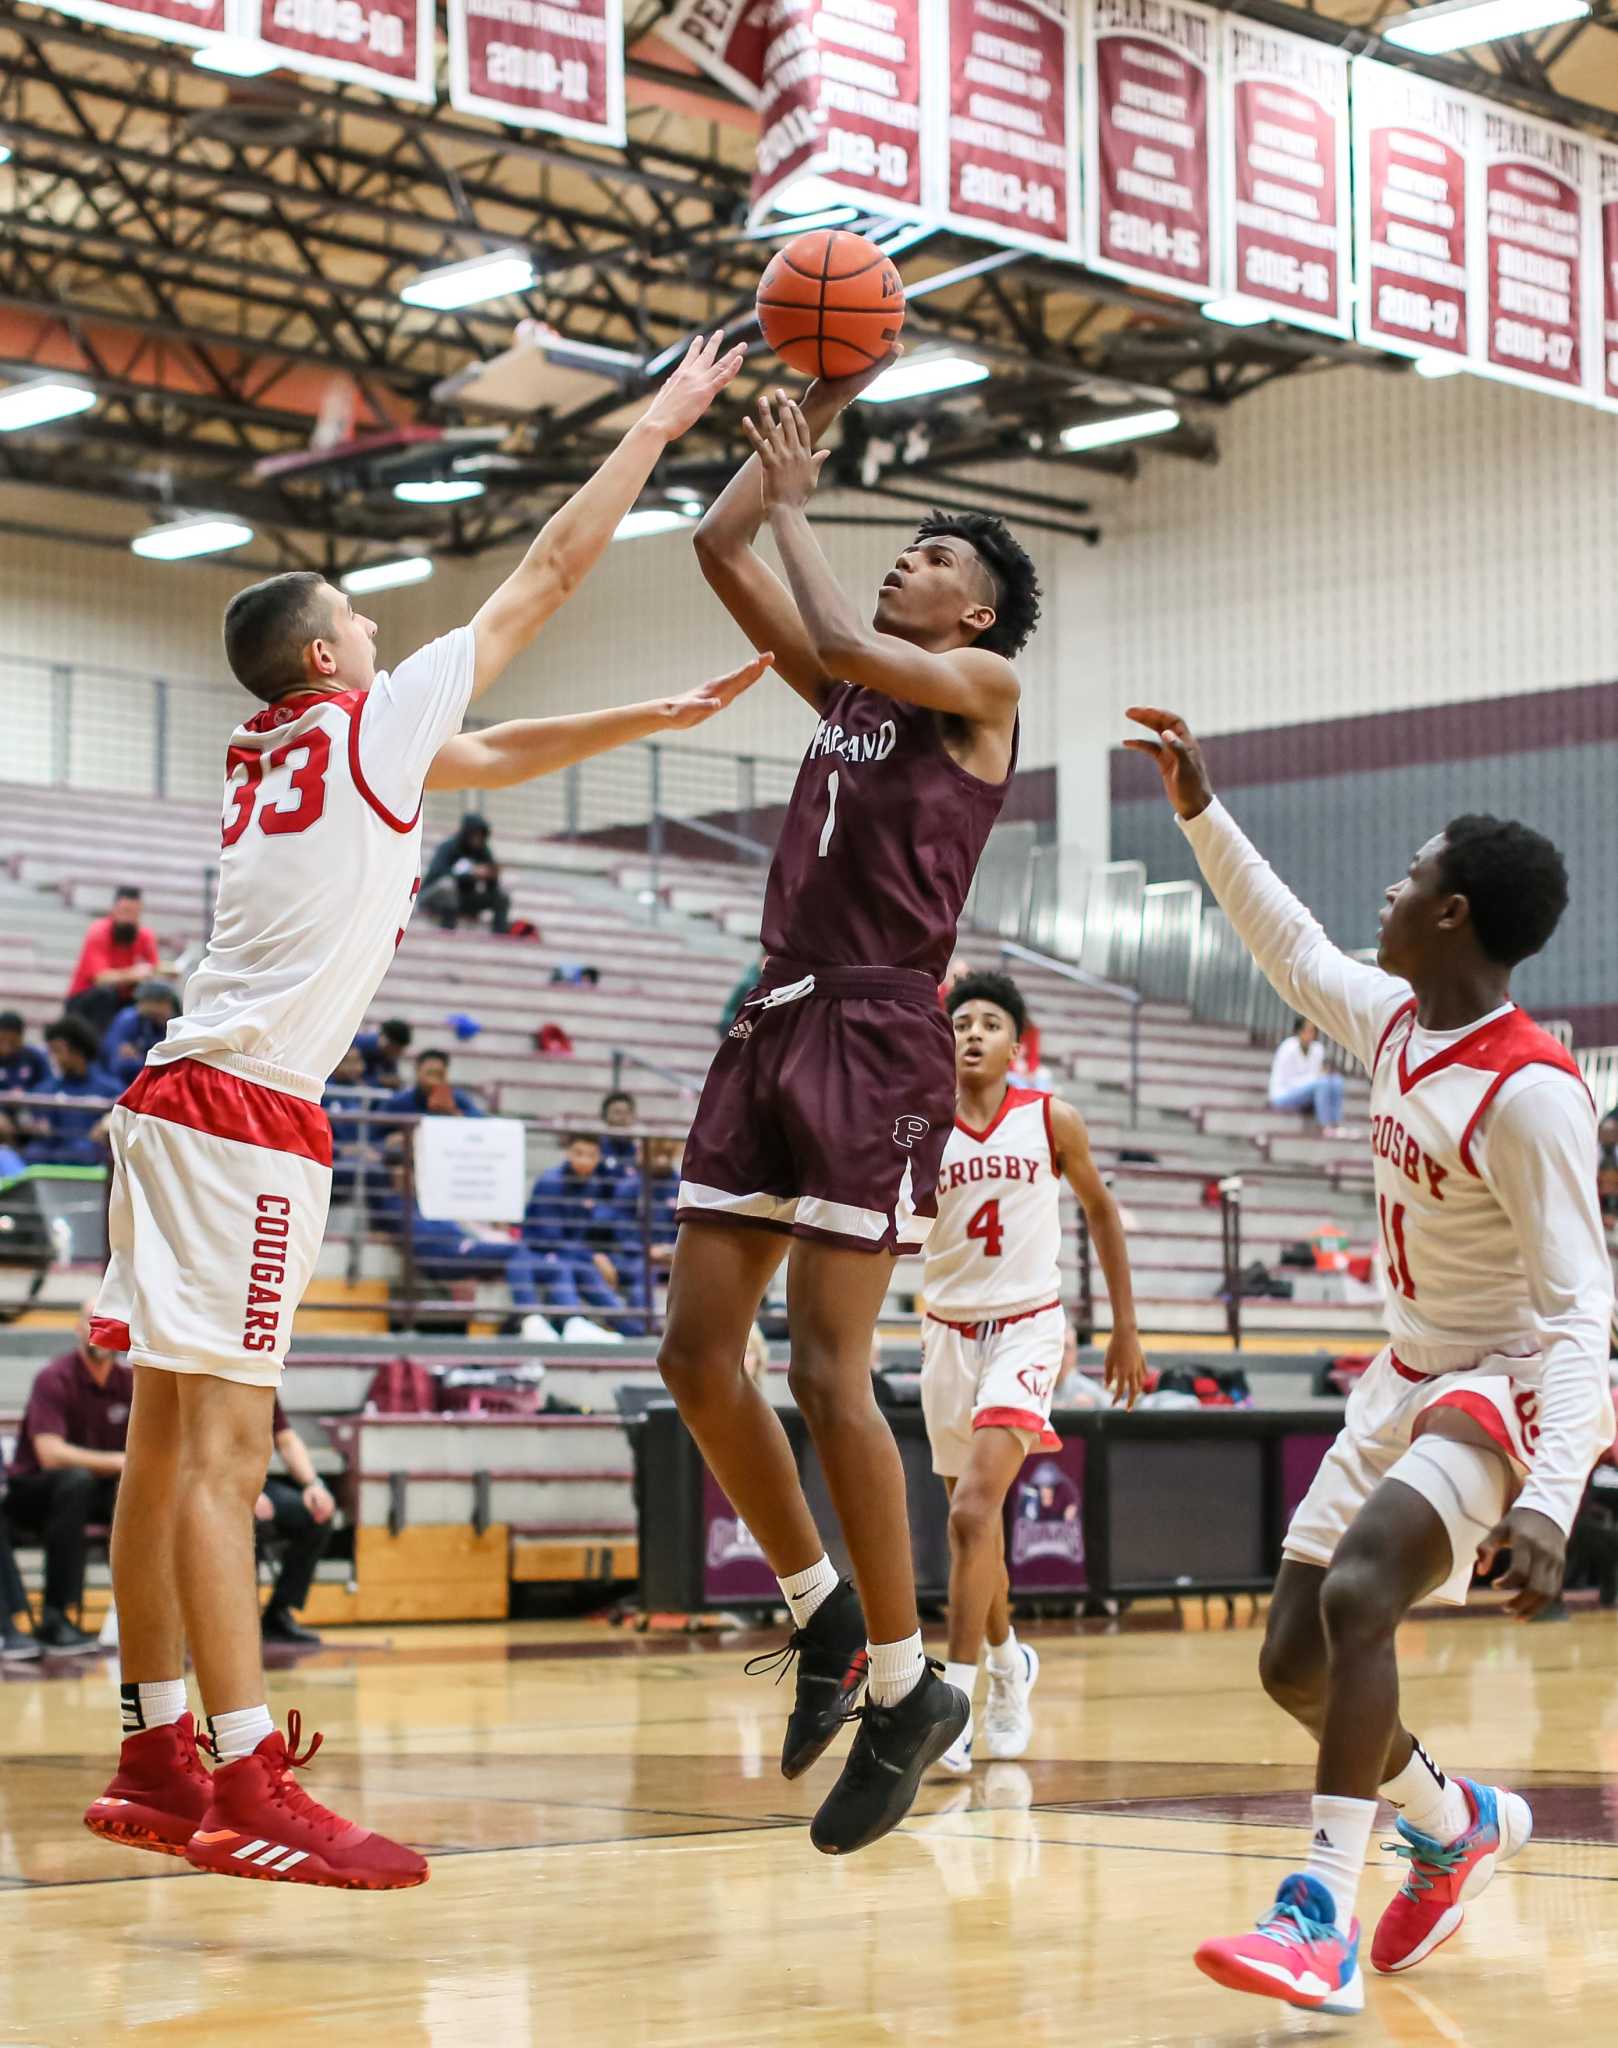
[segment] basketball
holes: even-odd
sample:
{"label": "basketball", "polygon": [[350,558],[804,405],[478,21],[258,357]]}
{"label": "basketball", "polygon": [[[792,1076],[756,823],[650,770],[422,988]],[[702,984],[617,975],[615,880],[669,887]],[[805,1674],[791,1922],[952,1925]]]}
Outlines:
{"label": "basketball", "polygon": [[904,289],[896,267],[877,245],[863,236],[842,230],[822,229],[804,233],[776,253],[761,277],[756,303],[760,326],[774,353],[789,367],[803,376],[837,378],[854,375],[885,358],[894,346],[904,321]]}

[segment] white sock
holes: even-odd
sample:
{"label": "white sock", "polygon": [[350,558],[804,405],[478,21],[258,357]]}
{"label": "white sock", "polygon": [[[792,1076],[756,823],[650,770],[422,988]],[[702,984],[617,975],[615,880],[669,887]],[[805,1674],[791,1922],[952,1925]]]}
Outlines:
{"label": "white sock", "polygon": [[777,1581],[792,1614],[795,1627],[802,1629],[841,1582],[827,1555],[823,1554],[819,1560],[805,1571]]}
{"label": "white sock", "polygon": [[986,1663],[991,1674],[1003,1677],[1019,1677],[1023,1675],[1024,1665],[1014,1628],[1009,1630],[1004,1643],[986,1645]]}
{"label": "white sock", "polygon": [[1405,1768],[1381,1787],[1382,1796],[1403,1815],[1412,1828],[1444,1845],[1457,1840],[1472,1825],[1472,1815],[1460,1783],[1449,1778],[1414,1739],[1412,1754]]}
{"label": "white sock", "polygon": [[868,1696],[872,1704],[882,1708],[895,1705],[912,1691],[926,1672],[926,1660],[919,1628],[912,1636],[893,1643],[868,1645],[869,1657]]}
{"label": "white sock", "polygon": [[222,1764],[243,1758],[253,1753],[264,1738],[274,1732],[274,1723],[266,1705],[260,1705],[209,1717],[209,1729],[216,1747],[217,1760]]}
{"label": "white sock", "polygon": [[183,1677],[165,1681],[120,1684],[120,1697],[123,1735],[127,1737],[145,1730],[177,1723],[186,1710],[186,1694]]}
{"label": "white sock", "polygon": [[973,1698],[977,1675],[977,1667],[975,1663],[949,1661],[945,1666],[945,1678],[947,1682],[961,1690],[970,1702]]}
{"label": "white sock", "polygon": [[1378,1802],[1316,1794],[1311,1801],[1312,1843],[1306,1871],[1327,1887],[1336,1905],[1338,1927],[1346,1933],[1353,1921],[1355,1905]]}

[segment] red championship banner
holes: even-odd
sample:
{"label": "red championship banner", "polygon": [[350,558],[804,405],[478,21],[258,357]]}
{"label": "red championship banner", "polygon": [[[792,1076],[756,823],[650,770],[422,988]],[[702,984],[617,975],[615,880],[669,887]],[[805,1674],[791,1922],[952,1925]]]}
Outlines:
{"label": "red championship banner", "polygon": [[760,103],[772,0],[680,0],[669,20],[659,24],[656,33],[724,85],[745,103],[757,107]]}
{"label": "red championship banner", "polygon": [[1352,67],[1354,177],[1356,200],[1357,331],[1361,340],[1401,353],[1470,355],[1483,313],[1480,264],[1468,241],[1481,239],[1471,195],[1472,169],[1481,147],[1481,102],[1410,73],[1358,57]]}
{"label": "red championship banner", "polygon": [[435,0],[242,0],[248,34],[283,56],[287,69],[360,84],[390,96],[429,103],[435,99]]}
{"label": "red championship banner", "polygon": [[1211,11],[1176,0],[1093,0],[1088,27],[1086,151],[1084,171],[1088,262],[1095,268],[1184,296],[1204,298],[1215,289],[1223,266],[1215,245],[1214,169],[1219,152],[1215,126],[1221,111],[1213,83],[1220,24]]}
{"label": "red championship banner", "polygon": [[1348,336],[1352,324],[1348,63],[1340,50],[1226,16],[1226,97],[1230,109],[1225,150],[1225,211],[1229,220],[1225,289],[1264,303],[1280,320],[1326,333]]}
{"label": "red championship banner", "polygon": [[1480,110],[1487,307],[1481,352],[1491,374],[1508,380],[1578,394],[1585,380],[1583,355],[1589,256],[1587,199],[1593,151],[1588,137],[1486,102]]}
{"label": "red championship banner", "polygon": [[50,11],[160,40],[198,46],[220,35],[241,33],[238,15],[239,0],[117,0],[49,0]]}
{"label": "red championship banner", "polygon": [[623,0],[449,0],[449,98],[456,109],[525,128],[535,128],[617,146],[625,142]]}
{"label": "red championship banner", "polygon": [[947,131],[942,159],[947,184],[941,211],[952,228],[997,242],[1068,256],[1077,255],[1080,119],[1072,9],[1060,0],[948,0],[948,42],[937,68],[940,89],[947,94]]}
{"label": "red championship banner", "polygon": [[874,209],[899,214],[919,213],[923,205],[921,20],[940,0],[813,0],[773,0],[764,55],[759,141],[752,196],[752,217],[761,219],[789,186],[806,177],[824,177]]}
{"label": "red championship banner", "polygon": [[1595,300],[1599,310],[1598,347],[1592,351],[1593,371],[1587,387],[1600,402],[1618,407],[1618,148],[1600,145],[1597,151],[1596,183],[1600,288]]}

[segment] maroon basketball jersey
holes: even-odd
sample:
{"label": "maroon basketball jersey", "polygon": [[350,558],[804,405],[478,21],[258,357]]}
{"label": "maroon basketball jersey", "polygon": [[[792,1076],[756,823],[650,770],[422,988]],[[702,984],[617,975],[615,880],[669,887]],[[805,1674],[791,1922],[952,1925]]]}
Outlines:
{"label": "maroon basketball jersey", "polygon": [[1016,734],[1006,781],[989,784],[965,771],[944,748],[934,711],[901,703],[859,685],[834,685],[797,778],[770,870],[761,935],[767,953],[814,965],[911,967],[941,979],[954,949],[957,926],[981,853],[1002,806],[1016,763]]}

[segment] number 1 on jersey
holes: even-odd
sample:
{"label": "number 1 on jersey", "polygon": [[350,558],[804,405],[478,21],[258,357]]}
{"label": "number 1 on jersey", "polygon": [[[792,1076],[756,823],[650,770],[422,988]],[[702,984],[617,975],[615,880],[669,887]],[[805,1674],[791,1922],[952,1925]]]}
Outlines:
{"label": "number 1 on jersey", "polygon": [[818,854],[820,858],[826,858],[835,828],[837,802],[840,784],[840,772],[836,768],[829,772],[827,784],[828,807],[826,821],[819,841]]}

